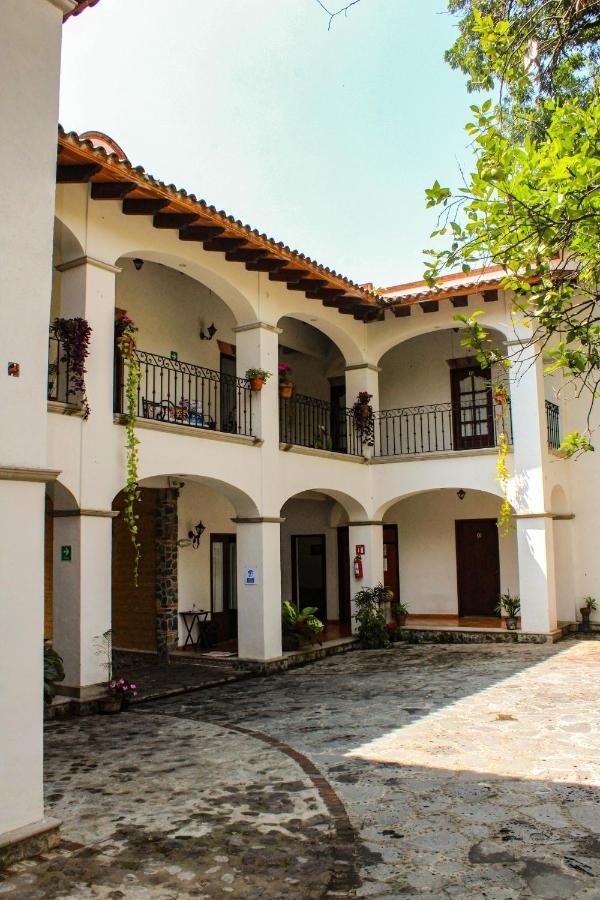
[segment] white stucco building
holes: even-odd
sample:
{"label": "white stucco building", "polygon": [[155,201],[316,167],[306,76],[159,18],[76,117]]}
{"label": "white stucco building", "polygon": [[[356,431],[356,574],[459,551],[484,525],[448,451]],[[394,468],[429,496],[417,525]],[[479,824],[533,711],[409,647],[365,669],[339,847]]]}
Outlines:
{"label": "white stucco building", "polygon": [[[574,622],[582,596],[600,592],[600,567],[592,546],[599,468],[592,456],[573,464],[556,453],[562,435],[580,426],[585,407],[544,373],[544,359],[520,358],[521,340],[511,324],[511,301],[494,270],[447,278],[435,295],[421,282],[389,288],[380,298],[131,164],[108,138],[67,134],[56,131],[61,17],[77,4],[45,0],[9,1],[3,14],[13,39],[0,64],[14,82],[2,79],[3,120],[22,116],[0,151],[10,176],[2,226],[2,399],[6,438],[0,450],[3,594],[1,717],[0,833],[47,831],[42,804],[42,714],[40,649],[43,631],[66,661],[65,691],[83,698],[106,678],[96,642],[111,627],[116,647],[149,652],[174,650],[186,636],[179,614],[194,607],[210,610],[218,640],[236,640],[240,658],[263,661],[281,657],[280,599],[317,606],[327,623],[349,627],[355,589],[384,580],[416,619],[485,626],[501,590],[521,595],[521,633],[554,636],[559,622]],[[126,464],[123,418],[127,369],[115,344],[115,317],[122,312],[134,320],[141,381],[137,398],[139,457],[141,563],[138,588],[133,585],[131,546],[122,517]],[[463,346],[454,314],[480,308],[496,340],[512,350],[508,405],[497,402],[476,360]],[[90,412],[86,420],[70,380],[71,364],[50,325],[57,318],[84,317],[92,329],[85,376]],[[498,434],[507,434],[513,530],[501,538],[495,523],[503,497],[496,470]],[[280,399],[276,374],[255,394],[245,378],[249,367],[276,373],[280,362],[291,367],[292,399]],[[364,434],[351,408],[362,390],[372,395],[373,434]],[[31,89],[27,104],[14,95],[15,71]],[[205,529],[196,550],[187,536],[201,522]],[[356,548],[361,548],[362,577],[355,578]],[[22,8],[31,7],[26,28]]]}

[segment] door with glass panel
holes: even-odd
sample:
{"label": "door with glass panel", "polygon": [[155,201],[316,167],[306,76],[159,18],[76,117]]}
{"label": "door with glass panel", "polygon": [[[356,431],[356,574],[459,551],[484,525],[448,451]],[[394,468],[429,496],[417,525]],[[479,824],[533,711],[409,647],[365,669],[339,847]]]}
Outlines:
{"label": "door with glass panel", "polygon": [[219,642],[235,639],[237,635],[237,587],[236,564],[236,536],[231,534],[211,534],[211,618],[216,625],[217,631],[217,638]]}
{"label": "door with glass panel", "polygon": [[451,370],[451,390],[453,414],[453,427],[454,449],[459,450],[474,449],[494,446],[494,430],[492,396],[490,384],[490,369],[482,369],[478,364]]}

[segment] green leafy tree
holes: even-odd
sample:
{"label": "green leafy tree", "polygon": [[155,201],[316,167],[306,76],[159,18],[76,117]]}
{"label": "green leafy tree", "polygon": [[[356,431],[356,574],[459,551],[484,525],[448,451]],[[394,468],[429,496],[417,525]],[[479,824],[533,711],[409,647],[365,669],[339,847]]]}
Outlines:
{"label": "green leafy tree", "polygon": [[[462,13],[458,39],[446,55],[451,65],[466,72],[471,89],[494,91],[492,98],[471,107],[473,119],[466,127],[475,151],[474,169],[456,191],[436,183],[426,192],[428,206],[440,208],[439,224],[433,235],[451,238],[443,250],[430,250],[426,279],[433,285],[444,269],[460,267],[467,274],[473,266],[499,264],[507,273],[502,286],[515,292],[515,311],[520,324],[529,326],[529,343],[536,354],[542,348],[552,359],[551,369],[559,369],[594,399],[600,389],[600,314],[598,289],[600,282],[600,100],[598,90],[598,37],[600,33],[600,2],[577,0],[449,0],[450,11]],[[482,363],[510,362],[493,343],[477,316],[462,318],[467,330],[464,342],[475,348]],[[567,454],[591,448],[588,435],[573,433],[564,440]]]}

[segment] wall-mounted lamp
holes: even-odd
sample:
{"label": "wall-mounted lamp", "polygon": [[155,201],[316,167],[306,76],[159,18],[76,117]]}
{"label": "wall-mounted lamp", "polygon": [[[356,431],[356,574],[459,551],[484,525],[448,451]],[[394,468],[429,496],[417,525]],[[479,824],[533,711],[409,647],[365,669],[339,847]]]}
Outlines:
{"label": "wall-mounted lamp", "polygon": [[134,258],[133,261],[134,266],[137,271],[141,270],[144,264],[144,260],[140,258]]}
{"label": "wall-mounted lamp", "polygon": [[461,501],[465,499],[466,494],[465,490],[461,488],[457,492],[457,496]]}
{"label": "wall-mounted lamp", "polygon": [[214,322],[207,328],[207,333],[205,334],[203,326],[200,331],[200,336],[199,334],[201,340],[212,340],[214,336],[217,332],[217,328],[215,327]]}
{"label": "wall-mounted lamp", "polygon": [[201,521],[191,529],[188,533],[188,537],[191,541],[192,545],[194,549],[198,549],[199,547],[201,537],[205,530],[204,524]]}

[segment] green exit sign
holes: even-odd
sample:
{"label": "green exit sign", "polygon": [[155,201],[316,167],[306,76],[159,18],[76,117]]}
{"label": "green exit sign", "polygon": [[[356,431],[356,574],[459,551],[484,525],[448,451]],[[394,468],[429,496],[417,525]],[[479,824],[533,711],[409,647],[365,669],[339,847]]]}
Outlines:
{"label": "green exit sign", "polygon": [[61,545],[61,561],[72,561],[72,549],[71,545]]}
{"label": "green exit sign", "polygon": [[171,360],[177,361],[178,359],[178,355],[177,351],[171,350],[170,352],[170,356]]}

